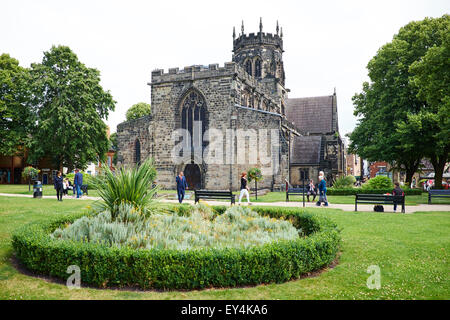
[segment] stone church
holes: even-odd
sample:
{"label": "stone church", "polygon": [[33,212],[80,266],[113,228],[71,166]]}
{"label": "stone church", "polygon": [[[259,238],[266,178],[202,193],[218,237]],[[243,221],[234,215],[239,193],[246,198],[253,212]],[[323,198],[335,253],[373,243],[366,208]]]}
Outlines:
{"label": "stone church", "polygon": [[343,146],[338,130],[336,94],[324,97],[288,99],[288,90],[285,86],[285,72],[283,62],[283,32],[276,23],[276,33],[264,33],[261,20],[258,33],[245,34],[243,23],[239,36],[233,28],[233,49],[232,62],[225,63],[223,67],[216,64],[188,66],[182,69],[172,67],[168,72],[158,69],[151,73],[151,115],[119,124],[117,128],[118,154],[118,165],[135,165],[149,157],[153,158],[158,172],[157,184],[164,188],[175,188],[175,175],[184,170],[190,189],[237,190],[240,185],[240,173],[252,167],[262,168],[264,178],[257,187],[280,191],[288,179],[292,185],[301,184],[301,178],[316,178],[319,170],[323,170],[330,181],[344,170]]}

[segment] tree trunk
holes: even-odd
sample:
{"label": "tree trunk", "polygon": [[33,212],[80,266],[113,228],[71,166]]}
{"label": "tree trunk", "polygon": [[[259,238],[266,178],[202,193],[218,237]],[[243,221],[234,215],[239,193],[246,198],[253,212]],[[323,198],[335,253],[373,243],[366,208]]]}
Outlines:
{"label": "tree trunk", "polygon": [[[360,179],[361,183],[363,181],[364,173],[364,161],[362,157],[360,157]],[[357,155],[354,156],[357,157]]]}
{"label": "tree trunk", "polygon": [[255,200],[257,200],[257,180],[255,180]]}
{"label": "tree trunk", "polygon": [[438,161],[438,157],[433,157],[431,160],[435,173],[434,178],[434,187],[437,189],[442,189],[442,184],[443,174],[447,158],[445,155],[445,157],[441,157]]}
{"label": "tree trunk", "polygon": [[415,169],[407,169],[406,172],[406,185],[410,187],[412,182],[412,179],[416,171]]}
{"label": "tree trunk", "polygon": [[406,162],[404,163],[406,174],[406,183],[404,183],[408,186],[411,186],[413,176],[417,170],[420,164],[421,160],[422,159],[417,159],[411,162]]}

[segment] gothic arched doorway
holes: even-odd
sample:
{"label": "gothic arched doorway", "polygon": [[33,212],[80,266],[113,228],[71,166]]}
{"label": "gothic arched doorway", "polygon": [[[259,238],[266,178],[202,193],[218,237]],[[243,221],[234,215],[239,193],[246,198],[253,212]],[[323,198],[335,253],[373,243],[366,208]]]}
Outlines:
{"label": "gothic arched doorway", "polygon": [[190,190],[199,189],[201,189],[201,180],[202,182],[201,176],[201,172],[200,167],[196,164],[187,164],[184,169],[184,174],[186,178],[187,183]]}

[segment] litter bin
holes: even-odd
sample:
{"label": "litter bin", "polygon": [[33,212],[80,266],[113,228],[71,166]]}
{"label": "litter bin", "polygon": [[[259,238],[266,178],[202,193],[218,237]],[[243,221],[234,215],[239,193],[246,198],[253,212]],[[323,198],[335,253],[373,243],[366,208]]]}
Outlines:
{"label": "litter bin", "polygon": [[33,187],[33,198],[42,198],[42,185],[41,181],[35,181]]}

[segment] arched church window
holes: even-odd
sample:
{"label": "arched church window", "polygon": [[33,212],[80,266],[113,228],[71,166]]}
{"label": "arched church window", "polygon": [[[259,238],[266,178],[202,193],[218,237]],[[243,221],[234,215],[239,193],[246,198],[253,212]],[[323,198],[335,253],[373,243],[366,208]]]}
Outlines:
{"label": "arched church window", "polygon": [[250,59],[247,59],[245,63],[245,68],[246,72],[250,75],[253,75],[252,68],[252,63]]}
{"label": "arched church window", "polygon": [[260,57],[256,58],[255,63],[255,77],[261,77],[262,75],[262,62],[260,58],[258,58]]}
{"label": "arched church window", "polygon": [[141,161],[141,147],[139,139],[136,139],[135,144],[135,153],[134,162],[136,165],[140,165]]}
{"label": "arched church window", "polygon": [[181,119],[181,127],[186,130],[186,136],[183,141],[187,144],[184,147],[185,150],[190,150],[192,160],[195,160],[194,155],[198,152],[199,156],[202,156],[203,150],[206,146],[203,140],[203,136],[206,129],[206,119],[205,115],[206,111],[206,103],[202,95],[195,91],[192,91],[186,95],[182,102]]}
{"label": "arched church window", "polygon": [[267,111],[269,111],[268,108],[267,102],[264,100],[262,104],[262,110]]}

